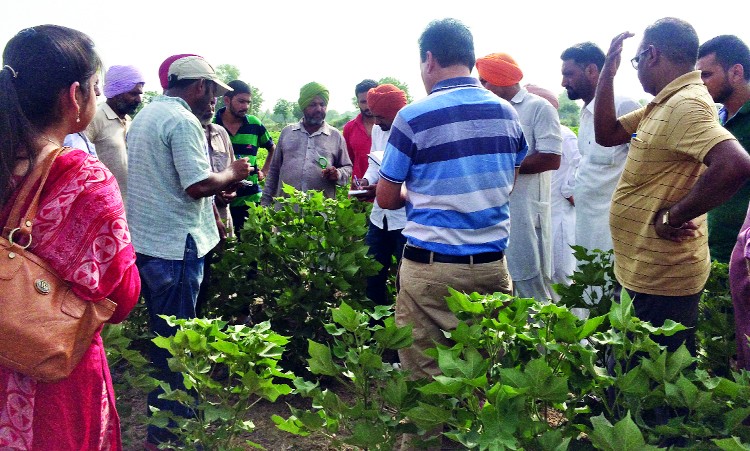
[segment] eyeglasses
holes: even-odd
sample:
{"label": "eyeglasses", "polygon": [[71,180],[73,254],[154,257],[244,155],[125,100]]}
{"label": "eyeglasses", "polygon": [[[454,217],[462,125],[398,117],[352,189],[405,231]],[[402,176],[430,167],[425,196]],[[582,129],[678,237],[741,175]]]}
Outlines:
{"label": "eyeglasses", "polygon": [[638,68],[639,63],[643,55],[648,52],[651,48],[652,47],[648,47],[637,55],[637,56],[631,59],[630,61],[633,67],[633,68],[637,70]]}

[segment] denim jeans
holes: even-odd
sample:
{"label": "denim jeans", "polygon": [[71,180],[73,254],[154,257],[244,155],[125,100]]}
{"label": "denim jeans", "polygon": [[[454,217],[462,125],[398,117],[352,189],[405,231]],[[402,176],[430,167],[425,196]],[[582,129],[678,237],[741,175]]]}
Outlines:
{"label": "denim jeans", "polygon": [[[183,260],[169,260],[138,254],[136,262],[142,282],[142,289],[141,293],[145,300],[149,316],[151,331],[160,336],[173,336],[176,329],[171,327],[157,315],[173,315],[179,318],[194,318],[196,301],[203,274],[204,257],[198,258],[196,245],[192,235],[187,235]],[[172,372],[168,366],[167,359],[171,356],[168,351],[150,344],[150,355],[157,379],[168,383],[172,389],[184,389],[182,374]],[[164,410],[169,410],[180,416],[190,417],[190,409],[175,402],[157,399],[163,392],[160,387],[148,394],[148,405]],[[159,443],[175,438],[167,430],[148,425],[148,442]]]}
{"label": "denim jeans", "polygon": [[[406,241],[406,237],[401,233],[403,229],[389,230],[385,230],[378,227],[368,220],[368,231],[365,238],[365,242],[369,247],[368,254],[372,255],[374,259],[383,265],[378,274],[368,277],[366,289],[366,296],[378,305],[389,305],[393,303],[393,299],[388,298],[387,284],[389,271],[392,261],[392,256],[396,256],[398,262],[400,261]],[[387,221],[385,224],[387,229]]]}

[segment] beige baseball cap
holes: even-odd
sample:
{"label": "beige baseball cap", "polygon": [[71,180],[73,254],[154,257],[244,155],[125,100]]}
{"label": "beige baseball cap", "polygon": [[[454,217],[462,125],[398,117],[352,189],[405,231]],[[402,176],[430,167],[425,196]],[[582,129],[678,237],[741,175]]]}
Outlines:
{"label": "beige baseball cap", "polygon": [[227,91],[232,91],[233,89],[218,78],[213,68],[206,60],[199,56],[188,56],[176,60],[170,65],[168,73],[169,77],[174,75],[178,80],[187,79],[205,79],[213,81],[217,84],[217,90],[216,95],[219,97],[223,96]]}

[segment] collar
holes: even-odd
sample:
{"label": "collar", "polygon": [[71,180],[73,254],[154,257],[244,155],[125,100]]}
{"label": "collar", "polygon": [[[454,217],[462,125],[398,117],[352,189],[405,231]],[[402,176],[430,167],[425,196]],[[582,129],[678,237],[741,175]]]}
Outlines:
{"label": "collar", "polygon": [[525,98],[528,94],[528,91],[524,88],[520,88],[519,92],[510,100],[510,103],[514,104],[518,104],[522,103]]}
{"label": "collar", "polygon": [[664,102],[677,92],[690,85],[702,85],[704,84],[700,76],[701,72],[698,70],[694,70],[678,77],[671,82],[658,93],[650,103],[653,104],[658,104]]}
{"label": "collar", "polygon": [[584,108],[581,110],[583,111],[584,110],[588,111],[593,117],[596,98],[594,97],[588,104],[584,105]]}
{"label": "collar", "polygon": [[750,115],[750,100],[746,101],[740,108],[732,117],[728,117],[728,113],[725,107],[723,105],[719,111],[719,115],[722,125],[724,125],[736,117]]}
{"label": "collar", "polygon": [[[226,106],[221,108],[215,113],[215,115],[213,121],[215,123],[223,126],[223,121],[222,116],[226,110]],[[242,118],[243,124],[244,125],[245,125],[249,124],[248,115],[247,115]]]}
{"label": "collar", "polygon": [[472,77],[456,77],[443,80],[436,83],[431,90],[430,94],[440,91],[450,89],[464,87],[478,87],[484,89],[476,78]]}
{"label": "collar", "polygon": [[127,122],[131,117],[126,114],[124,118],[120,118],[114,110],[105,102],[101,104],[101,108],[104,112],[107,119],[110,120],[117,120],[121,122]]}
{"label": "collar", "polygon": [[314,136],[320,134],[331,135],[331,128],[326,121],[324,121],[322,127],[314,133],[310,134],[307,131],[304,127],[301,119],[299,122],[291,125],[292,130],[299,131],[303,132],[311,136]]}
{"label": "collar", "polygon": [[178,103],[190,112],[192,111],[189,105],[185,100],[180,97],[169,96],[165,95],[159,95],[152,100],[152,102],[171,102]]}

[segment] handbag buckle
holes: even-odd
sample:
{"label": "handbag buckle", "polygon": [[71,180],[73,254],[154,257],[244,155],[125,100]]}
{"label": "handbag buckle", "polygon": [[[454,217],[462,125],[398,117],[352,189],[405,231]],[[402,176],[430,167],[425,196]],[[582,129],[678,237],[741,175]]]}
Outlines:
{"label": "handbag buckle", "polygon": [[28,241],[25,245],[21,245],[16,243],[14,243],[13,237],[14,233],[21,230],[20,228],[16,228],[12,230],[11,230],[8,236],[8,240],[12,246],[13,245],[15,244],[17,245],[23,249],[27,249],[30,245],[32,241],[32,236],[28,234]]}
{"label": "handbag buckle", "polygon": [[40,294],[45,295],[49,294],[51,291],[51,284],[47,281],[43,279],[37,279],[35,282],[35,288]]}

